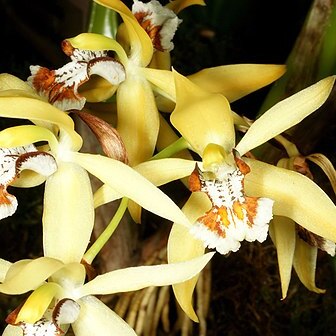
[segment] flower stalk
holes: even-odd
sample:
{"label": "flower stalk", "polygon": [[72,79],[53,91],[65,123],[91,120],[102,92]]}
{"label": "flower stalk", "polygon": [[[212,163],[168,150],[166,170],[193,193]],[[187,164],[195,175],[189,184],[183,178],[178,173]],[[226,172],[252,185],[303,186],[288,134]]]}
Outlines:
{"label": "flower stalk", "polygon": [[91,246],[84,255],[83,260],[89,264],[92,264],[92,262],[110,238],[118,226],[127,208],[128,202],[128,198],[124,197],[123,197],[115,214],[112,219],[108,225]]}

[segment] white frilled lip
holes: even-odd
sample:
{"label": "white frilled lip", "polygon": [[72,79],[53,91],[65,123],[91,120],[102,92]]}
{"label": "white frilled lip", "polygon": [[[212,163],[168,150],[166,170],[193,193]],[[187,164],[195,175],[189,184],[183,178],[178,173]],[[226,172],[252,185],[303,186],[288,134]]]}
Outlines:
{"label": "white frilled lip", "polygon": [[17,208],[17,199],[7,191],[7,187],[11,184],[18,178],[19,178],[22,171],[27,170],[33,171],[43,176],[44,179],[53,174],[57,169],[56,161],[53,156],[48,153],[38,151],[34,145],[23,146],[8,148],[0,148],[0,219],[5,218],[14,214]]}
{"label": "white frilled lip", "polygon": [[132,8],[132,12],[141,25],[148,33],[152,40],[154,46],[157,50],[164,51],[171,51],[174,47],[172,40],[174,36],[179,24],[182,22],[173,11],[168,8],[163,6],[156,0],[152,0],[146,3],[136,0],[133,4]]}

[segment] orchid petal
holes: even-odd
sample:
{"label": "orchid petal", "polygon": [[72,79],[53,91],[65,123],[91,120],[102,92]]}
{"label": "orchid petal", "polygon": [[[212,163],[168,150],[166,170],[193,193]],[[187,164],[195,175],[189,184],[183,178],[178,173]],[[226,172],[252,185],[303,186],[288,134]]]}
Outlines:
{"label": "orchid petal", "polygon": [[50,123],[56,125],[67,133],[71,140],[73,150],[79,150],[82,145],[82,140],[78,133],[74,132],[74,122],[67,114],[46,102],[35,99],[22,97],[0,97],[0,116],[8,118],[13,118],[26,119],[34,121],[40,121]]}
{"label": "orchid petal", "polygon": [[118,87],[118,86],[113,85],[108,81],[104,78],[96,76],[97,77],[91,77],[89,81],[85,83],[79,88],[79,94],[85,98],[87,102],[101,102],[113,96]]}
{"label": "orchid petal", "polygon": [[29,188],[34,187],[40,185],[45,182],[45,181],[47,177],[30,170],[25,170],[20,173],[20,176],[15,179],[11,184],[11,186],[15,187],[24,188]]}
{"label": "orchid petal", "polygon": [[105,204],[121,198],[123,197],[123,195],[117,192],[107,184],[103,184],[94,194],[94,208],[97,208]]}
{"label": "orchid petal", "polygon": [[235,101],[275,81],[285,73],[285,65],[254,64],[236,64],[230,65],[219,66],[205,69],[186,77],[203,89],[213,93],[221,93],[231,102]]}
{"label": "orchid petal", "polygon": [[98,276],[78,289],[78,294],[82,296],[93,294],[109,294],[133,291],[152,286],[165,286],[177,283],[180,283],[190,279],[201,271],[210,260],[214,254],[214,251],[190,260],[177,263],[173,263],[162,265],[146,266],[130,267],[128,268],[115,270]]}
{"label": "orchid petal", "polygon": [[80,305],[80,313],[78,319],[71,325],[76,336],[89,336],[96,335],[113,336],[117,335],[128,336],[136,336],[135,331],[120,317],[98,299],[92,296],[88,296],[80,299],[78,302]]}
{"label": "orchid petal", "polygon": [[325,290],[316,287],[315,280],[316,265],[317,255],[317,248],[309,245],[301,239],[297,239],[296,247],[294,257],[293,265],[296,272],[300,280],[308,290],[318,293],[324,293]]}
{"label": "orchid petal", "polygon": [[206,5],[204,1],[202,0],[172,0],[174,1],[170,1],[166,6],[168,8],[172,10],[177,14],[185,8],[192,5],[199,5],[204,6]]}
{"label": "orchid petal", "polygon": [[15,320],[16,323],[23,322],[33,324],[37,321],[40,320],[46,311],[57,292],[58,292],[62,289],[57,283],[48,282],[43,284],[32,292],[24,303],[24,304],[19,311]]}
{"label": "orchid petal", "polygon": [[32,94],[35,94],[37,98],[38,97],[32,87],[26,82],[22,80],[17,77],[7,73],[4,73],[0,74],[0,91],[11,90],[20,90],[28,92]]}
{"label": "orchid petal", "polygon": [[73,262],[68,264],[67,264],[62,268],[53,274],[51,278],[52,281],[70,290],[70,289],[74,289],[83,285],[85,280],[86,275],[85,266],[82,264],[77,262]]}
{"label": "orchid petal", "polygon": [[153,86],[153,90],[174,102],[176,101],[176,92],[175,88],[174,75],[172,71],[165,70],[159,69],[145,68],[141,68],[140,71]]}
{"label": "orchid petal", "polygon": [[31,125],[24,125],[20,126],[16,126],[9,128],[5,129],[0,132],[0,147],[3,148],[3,147],[7,148],[23,146],[35,143],[41,141],[48,141],[52,149],[54,150],[58,147],[58,142],[54,134],[49,130],[45,128],[39,126]]}
{"label": "orchid petal", "polygon": [[58,170],[46,181],[44,200],[43,225],[43,243],[45,256],[56,258],[63,261],[65,263],[78,262],[82,259],[90,239],[94,223],[94,212],[92,191],[90,181],[87,172],[77,165],[72,163],[59,162]]}
{"label": "orchid petal", "polygon": [[145,30],[142,28],[136,19],[133,14],[129,9],[122,1],[118,0],[95,0],[95,2],[113,10],[120,14],[125,24],[127,31],[129,35],[129,39],[131,46],[131,58],[139,60],[139,65],[144,67],[148,65],[152,58],[153,54],[153,47],[152,42]]}
{"label": "orchid petal", "polygon": [[124,66],[127,62],[127,56],[124,50],[120,44],[115,40],[109,37],[100,34],[92,33],[82,33],[74,37],[65,39],[74,47],[83,50],[90,50],[94,51],[109,50],[115,51],[118,57]]}
{"label": "orchid petal", "polygon": [[237,146],[236,147],[237,151],[242,155],[262,144],[302,121],[305,118],[319,108],[327,99],[333,87],[336,76],[330,76],[281,101],[268,110],[253,123]]}
{"label": "orchid petal", "polygon": [[150,158],[154,151],[159,129],[159,119],[154,97],[151,87],[147,81],[141,77],[135,76],[130,76],[119,87],[117,94],[118,122],[117,129],[125,145],[131,167]]}
{"label": "orchid petal", "polygon": [[131,199],[146,209],[162,217],[173,221],[177,221],[189,227],[190,223],[175,203],[166,195],[138,173],[128,166],[118,161],[98,155],[78,153],[73,153],[73,161],[80,165],[93,175],[100,179],[104,183],[108,184],[113,189],[121,195]]}
{"label": "orchid petal", "polygon": [[0,258],[0,282],[3,282],[7,273],[7,272],[11,266],[13,264],[10,262]]}
{"label": "orchid petal", "polygon": [[21,262],[14,263],[9,269],[6,276],[4,282],[0,286],[0,292],[7,294],[21,294],[37,288],[48,278],[54,273],[63,267],[64,265],[61,261],[51,258],[46,257],[42,257],[34,260],[25,260]]}
{"label": "orchid petal", "polygon": [[296,240],[295,222],[288,218],[280,216],[274,216],[272,223],[271,221],[269,232],[275,246],[276,246],[279,269],[281,282],[282,295],[282,299],[286,298],[291,276]]}
{"label": "orchid petal", "polygon": [[44,99],[36,93],[25,90],[13,89],[7,89],[9,90],[0,91],[0,97],[23,97],[37,100],[44,101]]}
{"label": "orchid petal", "polygon": [[[135,170],[155,185],[160,186],[167,183],[190,175],[196,166],[194,161],[179,159],[164,159],[158,160],[148,161],[140,164],[134,167]],[[105,184],[97,190],[94,195],[94,204],[95,208],[107,203],[113,201],[122,197],[122,195],[106,184]],[[132,206],[133,213],[135,214],[140,209],[136,209],[136,207]],[[139,218],[139,216],[132,216],[132,218]]]}
{"label": "orchid petal", "polygon": [[209,143],[218,144],[230,152],[234,145],[235,137],[232,114],[229,104],[226,98],[222,95],[209,93],[203,90],[185,77],[174,71],[176,91],[177,96],[176,101],[176,106],[170,117],[171,122],[174,126],[189,143],[198,154],[202,155],[205,148]]}
{"label": "orchid petal", "polygon": [[246,194],[253,196],[258,196],[267,197],[274,200],[274,204],[273,211],[274,215],[284,216],[290,218],[308,230],[329,240],[336,241],[336,225],[334,219],[336,216],[336,207],[330,199],[322,189],[310,179],[299,173],[271,165],[255,160],[244,158],[244,159],[251,169],[250,173],[246,175],[245,184]]}
{"label": "orchid petal", "polygon": [[176,158],[166,158],[168,159],[163,159],[148,161],[140,164],[134,167],[135,170],[155,185],[160,186],[169,182],[180,179],[187,176],[190,176],[195,168],[195,161],[180,159]]}
{"label": "orchid petal", "polygon": [[2,335],[3,336],[22,336],[22,328],[18,327],[19,326],[7,325]]}
{"label": "orchid petal", "polygon": [[156,50],[153,55],[152,59],[148,67],[150,68],[166,70],[170,70],[171,68],[171,61],[170,52]]}
{"label": "orchid petal", "polygon": [[[172,227],[169,237],[167,249],[169,263],[174,263],[192,259],[204,254],[204,245],[202,241],[194,238],[190,233],[188,229],[180,225],[175,223]],[[198,276],[195,277],[185,282],[178,284],[172,286],[177,300],[185,313],[194,321],[199,321],[192,305],[192,295],[198,279]],[[190,197],[184,206],[183,211],[192,223],[193,223],[207,211],[212,207],[208,197],[205,193],[192,193]]]}

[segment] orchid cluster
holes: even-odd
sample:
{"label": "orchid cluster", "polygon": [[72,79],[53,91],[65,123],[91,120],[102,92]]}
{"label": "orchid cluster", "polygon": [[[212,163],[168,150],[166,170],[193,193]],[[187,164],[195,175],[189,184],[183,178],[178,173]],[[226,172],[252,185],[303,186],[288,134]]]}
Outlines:
{"label": "orchid cluster", "polygon": [[[36,259],[24,259],[13,263],[0,259],[0,293],[12,295],[31,293],[26,300],[8,316],[4,335],[64,335],[71,327],[75,335],[135,335],[135,331],[96,296],[137,290],[145,287],[173,285],[175,297],[184,312],[194,321],[199,321],[192,304],[192,298],[198,275],[216,252],[224,255],[238,251],[243,241],[263,243],[270,233],[277,250],[284,298],[287,292],[293,264],[306,288],[320,292],[314,281],[317,247],[335,255],[336,229],[336,207],[323,190],[309,178],[283,165],[266,163],[253,154],[253,150],[296,125],[325,103],[333,87],[336,77],[330,76],[277,103],[256,120],[251,122],[232,111],[230,103],[275,81],[285,73],[284,65],[248,64],[226,65],[205,69],[186,77],[171,68],[170,52],[174,47],[172,40],[181,21],[176,14],[190,5],[205,5],[202,0],[175,0],[164,6],[155,0],[145,3],[135,0],[131,10],[121,0],[93,0],[98,4],[115,11],[122,18],[115,38],[88,32],[62,41],[62,48],[70,61],[58,69],[50,69],[37,65],[30,66],[31,76],[23,80],[8,74],[0,74],[0,117],[25,120],[24,124],[2,130],[0,134],[0,218],[12,216],[19,205],[15,197],[7,190],[8,186],[27,188],[45,183],[42,221],[43,231],[43,256]],[[135,222],[141,222],[141,208],[145,209],[172,222],[167,248],[168,264],[125,268],[96,276],[91,275],[92,262],[111,235],[127,208]],[[120,205],[105,233],[90,242],[95,220],[95,208],[121,199]],[[190,190],[190,197],[181,209],[158,187],[180,178]],[[88,125],[101,144],[102,153],[83,153],[82,146],[85,141],[77,131],[73,116],[78,117]],[[115,108],[105,120],[84,109],[87,102],[93,103],[113,101]],[[318,243],[313,246],[303,242],[297,230],[297,225]],[[90,175],[99,179],[103,184],[96,192],[92,191]]]}

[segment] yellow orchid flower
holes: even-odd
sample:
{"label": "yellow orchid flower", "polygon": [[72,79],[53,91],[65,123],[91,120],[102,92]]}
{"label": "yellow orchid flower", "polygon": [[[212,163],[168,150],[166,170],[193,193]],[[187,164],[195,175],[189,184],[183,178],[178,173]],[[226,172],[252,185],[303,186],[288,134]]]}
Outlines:
{"label": "yellow orchid flower", "polygon": [[[102,101],[110,97],[116,92],[118,120],[117,129],[125,144],[131,167],[150,158],[154,152],[160,125],[157,103],[163,110],[171,108],[170,103],[156,101],[156,96],[161,96],[175,102],[175,91],[174,80],[171,71],[152,69],[148,67],[153,57],[154,48],[151,38],[153,34],[144,29],[144,25],[160,35],[160,44],[166,44],[171,47],[170,37],[166,38],[170,29],[161,27],[161,14],[155,14],[159,7],[166,13],[172,9],[177,12],[192,4],[202,4],[202,1],[173,1],[164,9],[157,3],[142,4],[139,0],[135,2],[134,7],[135,15],[121,0],[97,0],[96,2],[119,13],[124,21],[124,26],[129,43],[129,47],[119,43],[115,40],[98,34],[82,34],[64,41],[63,48],[66,54],[71,57],[71,62],[57,70],[50,70],[36,66],[31,67],[32,75],[28,80],[37,91],[50,102],[64,110],[77,109],[82,107],[86,99],[92,102]],[[270,83],[280,77],[284,71],[284,66],[269,65],[244,65],[242,69],[238,67],[221,67],[205,70],[193,76],[192,80],[202,83],[211,90],[228,91],[236,99]],[[147,17],[143,11],[148,5],[152,14]],[[114,58],[110,57],[110,52],[115,52]],[[259,74],[251,77],[251,71]],[[165,23],[167,15],[165,14],[163,19]],[[174,17],[175,27],[177,21]]]}
{"label": "yellow orchid flower", "polygon": [[[273,214],[289,217],[307,229],[332,241],[336,241],[336,229],[333,220],[336,214],[336,208],[327,195],[313,182],[301,174],[267,164],[256,160],[240,157],[236,151],[242,156],[249,151],[276,136],[297,123],[320,107],[328,97],[336,79],[332,76],[324,79],[275,105],[253,123],[242,139],[235,146],[234,118],[228,102],[222,95],[206,92],[181,75],[175,73],[177,100],[176,108],[171,116],[172,123],[186,140],[190,146],[203,160],[198,166],[201,172],[195,171],[195,161],[176,159],[155,160],[137,165],[135,169],[158,185],[191,175],[193,190],[206,191],[193,193],[183,209],[190,221],[198,223],[189,228],[174,223],[168,242],[168,257],[170,262],[181,261],[204,253],[205,244],[226,251],[239,249],[240,241],[246,239],[263,241],[267,238],[268,224]],[[193,320],[198,320],[191,304],[191,297],[196,279],[173,287],[179,303]],[[95,196],[95,203],[103,203],[113,195],[105,188]],[[233,229],[237,225],[238,231]],[[195,239],[195,235],[202,240]],[[271,206],[274,200],[273,211]]]}
{"label": "yellow orchid flower", "polygon": [[[37,179],[29,174],[17,178],[16,185],[20,187],[29,187],[46,180],[44,199],[43,224],[44,232],[44,248],[48,256],[60,259],[67,262],[79,261],[85,251],[92,231],[94,208],[91,186],[88,173],[92,174],[115,190],[122,197],[126,197],[155,213],[173,221],[179,220],[188,225],[189,221],[174,202],[150,182],[127,165],[117,160],[100,155],[79,152],[82,145],[82,138],[75,132],[73,120],[65,113],[46,102],[22,95],[22,90],[0,90],[0,116],[8,118],[28,119],[35,123],[44,123],[44,127],[36,125],[27,125],[11,127],[0,132],[0,148],[8,149],[23,147],[29,153],[24,153],[25,157],[37,157],[36,151],[30,152],[31,144],[41,142],[49,144],[43,146],[44,152],[37,152],[41,156],[49,158],[48,165],[51,174],[47,178]],[[28,165],[22,168],[34,168],[33,164],[37,165],[35,161],[29,161]],[[15,165],[22,164],[24,161],[20,156]],[[2,191],[8,186],[2,182]],[[4,162],[2,166],[4,172],[7,168]],[[5,79],[9,81],[12,77],[9,74]],[[63,248],[59,249],[61,241]],[[11,161],[13,156],[9,155]],[[40,167],[38,173],[42,171]]]}
{"label": "yellow orchid flower", "polygon": [[[162,265],[132,267],[116,270],[100,275],[85,283],[86,274],[84,265],[78,262],[67,263],[62,260],[46,256],[33,260],[22,260],[12,264],[0,258],[0,292],[12,295],[17,295],[33,291],[25,302],[10,314],[6,320],[8,324],[2,336],[21,336],[23,331],[24,335],[31,336],[39,334],[47,336],[57,336],[65,334],[71,324],[75,336],[102,335],[136,335],[133,329],[123,320],[95,296],[138,290],[150,286],[165,286],[188,280],[203,269],[214,253],[209,253],[193,260],[179,263]],[[63,249],[62,244],[58,248]]]}

